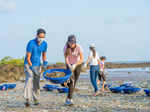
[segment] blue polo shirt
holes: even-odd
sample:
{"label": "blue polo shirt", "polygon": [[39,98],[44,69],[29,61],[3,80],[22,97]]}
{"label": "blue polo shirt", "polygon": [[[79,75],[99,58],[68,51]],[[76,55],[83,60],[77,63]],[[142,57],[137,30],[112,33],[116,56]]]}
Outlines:
{"label": "blue polo shirt", "polygon": [[[38,45],[36,37],[35,39],[29,41],[26,48],[26,52],[30,52],[31,54],[31,58],[32,66],[41,66],[41,55],[42,53],[47,51],[47,43],[48,42],[44,41],[39,45]],[[27,56],[25,56],[25,59],[24,64],[28,64],[27,60]]]}

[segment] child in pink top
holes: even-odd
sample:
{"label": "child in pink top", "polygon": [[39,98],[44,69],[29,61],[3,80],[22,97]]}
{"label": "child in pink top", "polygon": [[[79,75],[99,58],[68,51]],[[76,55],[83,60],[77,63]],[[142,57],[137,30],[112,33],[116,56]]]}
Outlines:
{"label": "child in pink top", "polygon": [[[105,66],[105,62],[106,58],[107,57],[103,56],[99,58],[101,59],[100,66],[100,71],[98,77],[99,79],[98,82],[99,85],[101,80],[102,81],[103,79],[102,90],[103,92],[105,87],[106,81],[106,77],[104,73]],[[108,89],[108,88],[109,87],[105,88]]]}

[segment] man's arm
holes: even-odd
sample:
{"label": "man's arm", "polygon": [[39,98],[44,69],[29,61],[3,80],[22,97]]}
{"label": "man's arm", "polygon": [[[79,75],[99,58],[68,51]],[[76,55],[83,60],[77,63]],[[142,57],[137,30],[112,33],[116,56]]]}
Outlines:
{"label": "man's arm", "polygon": [[43,52],[42,54],[42,58],[43,62],[47,60],[46,56],[46,52]]}
{"label": "man's arm", "polygon": [[31,57],[31,53],[29,52],[27,52],[27,61],[30,67],[31,65],[32,67]]}
{"label": "man's arm", "polygon": [[46,55],[47,53],[47,46],[48,46],[46,42],[44,48],[44,49],[42,53],[42,57],[43,65],[47,66],[46,65],[48,64]]}

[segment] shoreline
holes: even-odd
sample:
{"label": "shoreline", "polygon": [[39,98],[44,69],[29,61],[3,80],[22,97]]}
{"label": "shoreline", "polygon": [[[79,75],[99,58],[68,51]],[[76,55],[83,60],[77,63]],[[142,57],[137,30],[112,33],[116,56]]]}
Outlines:
{"label": "shoreline", "polygon": [[[136,63],[123,63],[109,62],[105,62],[106,69],[122,68],[139,68],[146,67],[150,67],[150,62]],[[64,68],[67,66],[63,63],[56,64],[58,63],[54,64],[50,64],[49,67],[50,68]],[[88,67],[89,69],[89,66]]]}
{"label": "shoreline", "polygon": [[106,68],[112,69],[117,68],[137,68],[150,67],[150,62],[136,63],[118,63],[106,62],[105,66],[106,64]]}

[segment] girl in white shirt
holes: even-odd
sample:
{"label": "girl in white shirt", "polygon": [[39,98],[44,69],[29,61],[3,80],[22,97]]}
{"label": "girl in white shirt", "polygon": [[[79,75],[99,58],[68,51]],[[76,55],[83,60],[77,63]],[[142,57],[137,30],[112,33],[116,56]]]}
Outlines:
{"label": "girl in white shirt", "polygon": [[91,44],[89,48],[90,50],[90,54],[89,54],[87,62],[85,63],[85,67],[89,62],[90,64],[90,78],[92,85],[94,89],[94,93],[95,91],[94,96],[97,96],[99,93],[97,83],[97,78],[99,71],[100,65],[100,61],[99,56],[95,49],[95,45],[93,44]]}

